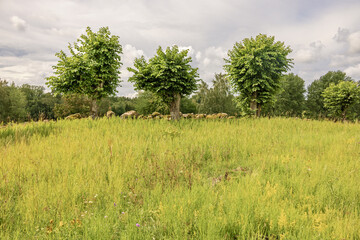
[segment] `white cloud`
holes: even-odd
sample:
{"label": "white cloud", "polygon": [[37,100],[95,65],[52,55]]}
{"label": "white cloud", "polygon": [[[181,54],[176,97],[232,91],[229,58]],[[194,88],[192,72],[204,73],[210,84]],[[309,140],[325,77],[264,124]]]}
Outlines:
{"label": "white cloud", "polygon": [[353,66],[352,66],[345,69],[344,72],[349,76],[350,76],[356,80],[360,80],[360,64],[358,64]]}
{"label": "white cloud", "polygon": [[324,46],[321,42],[321,41],[310,43],[308,47],[301,49],[297,50],[295,54],[294,59],[296,62],[307,63],[311,63],[317,61],[321,56],[321,51]]}
{"label": "white cloud", "polygon": [[349,43],[349,49],[350,53],[360,53],[360,31],[356,32],[355,32],[349,35],[348,39]]}
{"label": "white cloud", "polygon": [[198,52],[197,52],[195,57],[196,61],[200,62],[198,61],[200,61],[202,57],[202,53],[200,51]]}
{"label": "white cloud", "polygon": [[16,29],[16,30],[21,31],[25,31],[27,27],[27,25],[26,21],[17,16],[12,16],[11,19],[10,19],[13,25]]}
{"label": "white cloud", "polygon": [[333,67],[340,68],[345,67],[350,65],[351,66],[357,63],[360,63],[360,56],[350,56],[341,54],[339,55],[333,55],[331,58],[330,66]]}
{"label": "white cloud", "polygon": [[341,29],[339,26],[338,31],[333,38],[338,42],[347,42],[348,40],[348,36],[349,38],[350,33],[348,29],[342,28]]}

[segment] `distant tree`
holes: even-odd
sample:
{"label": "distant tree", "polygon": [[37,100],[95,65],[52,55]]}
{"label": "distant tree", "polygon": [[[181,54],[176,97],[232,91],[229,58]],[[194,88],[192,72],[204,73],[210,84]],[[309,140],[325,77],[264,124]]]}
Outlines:
{"label": "distant tree", "polygon": [[25,110],[27,114],[30,118],[34,120],[38,120],[40,116],[50,119],[54,118],[54,114],[53,114],[52,110],[54,107],[55,103],[60,103],[60,99],[59,97],[55,97],[51,94],[49,93],[45,93],[45,88],[41,86],[36,86],[27,84],[23,84],[19,89],[25,94],[26,98],[26,102],[27,102]]}
{"label": "distant tree", "polygon": [[360,97],[360,88],[357,83],[350,81],[342,81],[337,84],[331,83],[329,87],[325,89],[321,96],[324,98],[324,106],[328,111],[330,116],[336,119],[346,120],[347,112],[350,107],[359,101]]}
{"label": "distant tree", "polygon": [[275,100],[273,107],[274,114],[278,116],[286,115],[287,116],[301,116],[305,108],[305,95],[304,95],[306,91],[305,86],[305,81],[297,75],[290,73],[291,74],[284,75],[281,79],[281,91],[276,95]]}
{"label": "distant tree", "polygon": [[327,110],[324,105],[324,98],[322,94],[326,88],[330,86],[331,83],[338,84],[339,82],[346,81],[352,81],[351,77],[346,76],[346,73],[339,71],[329,71],[329,72],[322,76],[318,79],[314,81],[309,85],[308,90],[306,104],[310,117],[318,117],[325,116],[328,114]]}
{"label": "distant tree", "polygon": [[86,31],[86,35],[81,35],[77,42],[68,46],[71,56],[67,56],[63,50],[55,55],[60,59],[56,66],[53,66],[55,76],[47,77],[47,84],[54,93],[73,94],[82,94],[88,96],[92,102],[91,110],[93,116],[97,116],[98,112],[97,102],[104,97],[114,94],[120,82],[119,77],[120,72],[119,69],[122,64],[120,55],[122,52],[122,47],[118,42],[119,37],[111,35],[108,27],[101,27],[97,33],[92,32],[89,26]]}
{"label": "distant tree", "polygon": [[234,101],[235,97],[231,92],[231,87],[230,83],[224,74],[220,73],[221,74],[215,74],[215,77],[213,81],[213,87],[209,89],[206,83],[202,82],[199,87],[197,92],[194,96],[194,98],[198,103],[199,112],[208,114],[217,113],[222,113],[234,114],[236,111],[236,105]]}
{"label": "distant tree", "polygon": [[196,104],[191,98],[184,96],[186,97],[181,98],[180,111],[182,113],[196,113],[197,111]]}
{"label": "distant tree", "polygon": [[207,111],[207,106],[206,104],[207,100],[206,100],[209,90],[208,84],[202,80],[200,80],[200,82],[198,85],[197,90],[193,96],[192,95],[192,99],[196,105],[197,111],[197,113],[206,113]]}
{"label": "distant tree", "polygon": [[26,118],[26,110],[25,112],[26,104],[26,97],[24,93],[17,87],[16,87],[14,83],[12,83],[9,88],[9,101],[10,105],[9,107],[8,118],[15,121],[20,122],[24,121]]}
{"label": "distant tree", "polygon": [[197,68],[193,68],[190,64],[192,60],[188,55],[188,50],[179,51],[178,46],[174,45],[172,48],[168,47],[165,52],[159,47],[156,55],[147,62],[143,56],[139,58],[135,59],[134,66],[136,68],[128,68],[129,71],[135,74],[129,78],[129,81],[134,83],[136,89],[150,91],[162,99],[162,100],[169,108],[172,120],[176,120],[180,118],[180,103],[181,97],[191,94],[196,88],[197,79],[198,77]]}
{"label": "distant tree", "polygon": [[112,97],[106,97],[102,99],[99,103],[99,112],[100,116],[104,116],[109,110],[114,111],[115,115],[119,116],[127,111],[134,110],[135,108],[135,99],[124,97],[110,96]]}
{"label": "distant tree", "polygon": [[158,112],[162,114],[168,114],[169,110],[168,106],[160,97],[149,91],[140,91],[135,101],[135,110],[140,114],[146,115],[154,112]]}
{"label": "distant tree", "polygon": [[5,80],[0,79],[0,123],[2,122],[6,122],[6,119],[9,113],[10,102],[9,97],[9,89],[8,82]]}
{"label": "distant tree", "polygon": [[89,111],[91,107],[91,99],[84,95],[74,94],[67,94],[62,96],[61,103],[55,105],[53,110],[55,119],[56,118],[63,118],[67,116],[72,114],[79,113],[84,116],[88,115]]}
{"label": "distant tree", "polygon": [[240,104],[246,112],[250,108],[252,112],[255,112],[256,116],[260,116],[262,106],[267,103],[273,101],[275,95],[280,88],[280,79],[283,73],[290,69],[292,63],[292,59],[287,58],[288,54],[292,51],[289,46],[285,46],[283,42],[275,42],[274,37],[269,37],[263,34],[259,34],[256,38],[246,38],[241,42],[236,42],[232,50],[229,50],[228,55],[229,59],[225,59],[226,65],[223,67],[226,71],[234,89],[239,93]]}

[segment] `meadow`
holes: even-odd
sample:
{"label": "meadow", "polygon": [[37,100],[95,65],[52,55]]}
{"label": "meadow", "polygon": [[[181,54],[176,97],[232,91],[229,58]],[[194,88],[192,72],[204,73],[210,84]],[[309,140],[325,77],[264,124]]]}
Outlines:
{"label": "meadow", "polygon": [[84,119],[71,121],[39,122],[9,126],[0,130],[0,239],[360,239],[360,124],[354,124],[279,118],[198,120],[186,118],[176,123],[163,120],[125,120],[118,118],[96,120]]}

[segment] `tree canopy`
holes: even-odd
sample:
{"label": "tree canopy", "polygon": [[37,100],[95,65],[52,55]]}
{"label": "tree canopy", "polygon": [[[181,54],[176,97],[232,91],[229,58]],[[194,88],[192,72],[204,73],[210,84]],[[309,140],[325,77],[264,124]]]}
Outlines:
{"label": "tree canopy", "polygon": [[360,88],[357,83],[350,81],[342,81],[337,84],[331,83],[329,87],[325,89],[322,95],[324,99],[324,107],[329,111],[329,115],[334,118],[337,119],[341,118],[342,120],[346,119],[347,112],[350,107],[359,101],[360,97]]}
{"label": "tree canopy", "polygon": [[227,113],[233,115],[236,111],[236,105],[234,101],[234,96],[231,92],[231,88],[230,83],[228,79],[225,74],[220,73],[215,75],[213,82],[213,86],[209,89],[206,83],[202,81],[198,86],[198,90],[193,97],[194,101],[198,103],[198,112],[201,113],[211,114],[216,113]]}
{"label": "tree canopy", "polygon": [[156,55],[147,61],[145,60],[144,56],[135,59],[134,64],[134,68],[127,68],[131,72],[135,74],[129,78],[129,81],[134,83],[135,88],[138,90],[144,90],[151,91],[162,99],[169,107],[172,119],[180,119],[180,103],[181,97],[191,94],[197,87],[198,76],[197,68],[193,68],[190,64],[192,60],[190,56],[188,56],[188,50],[179,51],[179,47],[175,45],[170,48],[169,46],[164,52],[160,46],[157,50]]}
{"label": "tree canopy", "polygon": [[326,109],[324,105],[324,98],[322,94],[326,88],[330,86],[331,83],[337,84],[342,81],[352,81],[352,79],[343,72],[341,71],[329,71],[318,79],[312,82],[308,87],[308,91],[306,104],[310,115],[310,117],[318,117],[325,116],[328,114]]}
{"label": "tree canopy", "polygon": [[262,105],[272,101],[273,101],[275,93],[280,89],[280,79],[283,73],[290,69],[293,60],[287,57],[292,50],[282,42],[279,41],[275,42],[275,38],[260,33],[256,38],[246,38],[241,42],[236,42],[233,49],[228,51],[228,59],[224,59],[226,63],[224,67],[227,73],[233,87],[240,95],[241,106],[245,112],[250,108],[258,117],[260,114]]}
{"label": "tree canopy", "polygon": [[284,75],[281,79],[281,92],[276,95],[274,107],[275,115],[280,116],[280,115],[293,116],[301,116],[303,111],[305,110],[305,95],[304,95],[306,91],[305,86],[305,81],[297,75],[290,73],[291,74]]}
{"label": "tree canopy", "polygon": [[106,96],[114,94],[120,83],[119,73],[120,74],[119,68],[122,66],[121,59],[122,47],[119,42],[119,37],[111,34],[108,27],[102,27],[96,34],[88,27],[85,34],[81,35],[79,39],[73,45],[69,44],[68,47],[71,56],[69,56],[62,50],[55,55],[59,58],[57,65],[53,66],[55,76],[47,77],[47,84],[54,93],[67,94],[84,94],[93,100],[92,108],[93,114],[97,115],[97,108],[96,101]]}

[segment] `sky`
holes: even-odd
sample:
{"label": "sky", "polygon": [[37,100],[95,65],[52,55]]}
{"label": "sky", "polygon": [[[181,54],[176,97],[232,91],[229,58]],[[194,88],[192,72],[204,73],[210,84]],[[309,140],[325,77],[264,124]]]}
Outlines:
{"label": "sky", "polygon": [[132,97],[137,92],[127,80],[131,74],[125,68],[133,66],[134,59],[143,55],[151,59],[159,45],[164,48],[175,44],[184,49],[188,49],[193,61],[191,65],[199,69],[200,78],[211,85],[215,73],[223,72],[224,59],[235,42],[239,42],[246,38],[254,37],[260,33],[275,36],[275,40],[283,42],[293,50],[290,57],[294,59],[294,67],[290,70],[304,79],[307,85],[329,71],[343,71],[355,80],[360,80],[360,0],[200,0],[60,0],[0,0],[0,78],[19,85],[25,84],[45,86],[46,78],[53,75],[53,67],[59,59],[54,55],[61,50],[67,50],[68,43],[73,43],[84,33],[87,25],[95,32],[101,27],[108,26],[112,34],[120,37],[120,43],[123,47],[121,75],[122,82],[117,95]]}

